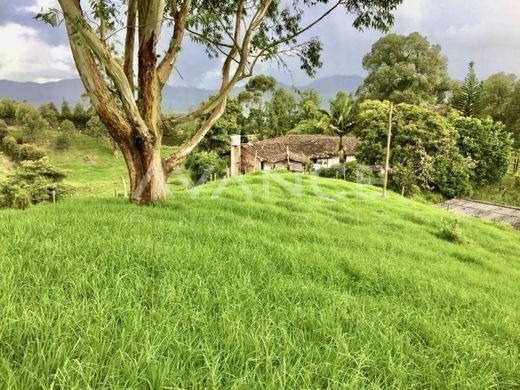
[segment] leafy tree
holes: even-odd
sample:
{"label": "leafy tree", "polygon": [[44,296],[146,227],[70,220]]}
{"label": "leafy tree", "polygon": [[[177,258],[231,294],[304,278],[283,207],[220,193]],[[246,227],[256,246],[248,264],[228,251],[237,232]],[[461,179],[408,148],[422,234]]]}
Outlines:
{"label": "leafy tree", "polygon": [[441,53],[441,47],[437,45],[431,45],[428,39],[416,32],[406,36],[394,34],[390,34],[378,40],[372,47],[371,52],[366,55],[363,60],[363,67],[369,72],[358,92],[361,99],[368,99],[387,100],[397,103],[403,102],[412,104],[431,103],[442,103],[445,99],[447,91],[451,89],[451,83],[447,71],[447,59]]}
{"label": "leafy tree", "polygon": [[453,97],[452,106],[459,111],[463,115],[467,117],[479,116],[482,112],[483,108],[483,84],[477,78],[474,67],[474,62],[470,62],[469,66],[469,70],[464,82],[455,92]]}
{"label": "leafy tree", "polygon": [[70,134],[68,133],[62,133],[57,136],[55,143],[55,146],[58,151],[65,151],[71,148],[71,141]]}
{"label": "leafy tree", "polygon": [[247,107],[247,112],[245,124],[246,132],[249,134],[257,134],[262,138],[268,136],[267,121],[266,114],[264,110],[264,99],[267,92],[273,91],[276,85],[276,81],[273,77],[264,75],[259,75],[250,79],[246,85],[245,90],[240,93],[237,100]]}
{"label": "leafy tree", "polygon": [[71,134],[75,132],[76,132],[76,128],[74,124],[71,120],[66,119],[62,121],[60,125],[60,131]]}
{"label": "leafy tree", "polygon": [[200,150],[213,151],[220,155],[229,150],[230,135],[240,133],[239,119],[242,114],[242,108],[237,99],[230,98],[226,107],[224,114],[220,117],[212,128],[208,132],[199,145]]}
{"label": "leafy tree", "polygon": [[451,117],[451,122],[457,130],[458,136],[457,141],[459,149],[463,155],[472,159],[475,165],[472,171],[472,179],[474,183],[478,185],[496,183],[500,182],[507,173],[511,163],[512,147],[513,142],[504,125],[499,122],[495,122],[489,117],[481,119],[455,115]]}
{"label": "leafy tree", "polygon": [[8,127],[6,123],[3,119],[0,119],[0,140],[1,140],[8,135]]}
{"label": "leafy tree", "polygon": [[294,126],[296,122],[297,109],[296,100],[294,94],[283,89],[277,89],[273,94],[271,99],[267,104],[266,111],[267,109],[267,121],[269,130],[268,137],[274,137],[287,134]]}
{"label": "leafy tree", "polygon": [[7,207],[25,209],[31,205],[47,201],[52,201],[53,191],[57,199],[72,193],[72,188],[62,183],[66,176],[65,173],[57,169],[52,165],[47,157],[35,161],[24,161],[18,166],[14,175],[8,178],[6,182],[0,183],[0,207]]}
{"label": "leafy tree", "polygon": [[[399,191],[404,187],[406,192],[410,193],[420,190],[436,190],[449,197],[466,195],[471,192],[470,171],[473,162],[461,154],[457,146],[457,132],[453,126],[446,117],[422,107],[402,103],[395,107],[392,132],[390,165],[392,170],[390,177],[392,187]],[[388,116],[390,108],[390,102],[384,102],[368,100],[360,104],[360,111],[357,117],[356,132],[361,142],[358,148],[357,156],[360,161],[369,165],[378,164],[384,164],[386,155]]]}
{"label": "leafy tree", "polygon": [[226,172],[226,165],[224,160],[214,151],[203,151],[199,152],[196,152],[190,155],[186,161],[186,168],[190,171],[190,176],[193,182],[202,184],[207,181],[215,174],[220,177]]}
{"label": "leafy tree", "polygon": [[10,124],[14,124],[14,123],[16,119],[16,111],[17,105],[15,101],[10,99],[3,99],[1,100],[0,101],[0,118],[4,120],[6,123]]}
{"label": "leafy tree", "polygon": [[101,139],[108,136],[107,130],[106,128],[97,115],[95,115],[91,117],[87,123],[86,128],[86,134],[92,137],[99,139]]}
{"label": "leafy tree", "polygon": [[39,106],[39,111],[42,116],[47,122],[51,128],[55,129],[57,128],[59,123],[58,120],[60,114],[59,113],[54,103],[50,103]]}
{"label": "leafy tree", "polygon": [[72,112],[68,102],[65,100],[63,100],[61,107],[61,111],[60,118],[62,121],[66,119],[69,120],[72,118]]}
{"label": "leafy tree", "polygon": [[[393,11],[403,0],[351,0],[347,1],[311,0],[294,1],[290,5],[274,0],[171,1],[159,0],[128,0],[124,2],[109,0],[90,2],[94,6],[91,13],[82,8],[83,0],[58,0],[62,12],[51,9],[40,13],[37,17],[52,25],[59,25],[63,16],[73,56],[84,86],[97,113],[112,137],[119,145],[127,164],[131,186],[131,199],[136,202],[151,203],[163,200],[166,196],[165,183],[168,176],[196,147],[224,112],[229,93],[239,81],[251,76],[258,62],[279,59],[286,52],[301,59],[301,68],[311,76],[321,64],[320,58],[321,44],[316,38],[301,43],[299,37],[331,12],[343,8],[346,14],[354,14],[354,27],[358,29],[371,27],[386,31],[393,21]],[[182,51],[184,35],[189,35],[194,42],[203,46],[210,57],[221,57],[221,83],[217,98],[190,113],[172,118],[172,126],[206,117],[196,133],[176,153],[164,159],[160,155],[162,140],[161,94]],[[162,55],[157,51],[165,19],[171,26],[168,48]],[[125,46],[122,51],[113,43],[119,35],[115,31],[126,31]],[[306,25],[306,14],[312,14],[316,18]],[[134,63],[138,64],[136,81]]]}
{"label": "leafy tree", "polygon": [[[23,111],[23,116],[21,116],[21,121],[23,133],[25,137],[30,140],[34,141],[41,137],[44,130],[48,127],[48,123],[42,116],[39,111],[35,109],[32,106],[28,106],[31,108],[26,111]],[[17,110],[17,116],[21,113]]]}
{"label": "leafy tree", "polygon": [[507,130],[512,133],[516,148],[520,148],[520,87],[520,81],[517,81],[515,85],[511,96],[509,101],[506,105],[504,116],[504,120],[506,125]]}
{"label": "leafy tree", "polygon": [[81,102],[77,102],[74,106],[72,113],[71,120],[77,128],[85,129],[83,128],[85,128],[88,121],[90,120],[91,116],[88,111],[84,108]]}
{"label": "leafy tree", "polygon": [[517,79],[516,75],[512,74],[507,74],[502,72],[491,75],[488,79],[483,82],[482,103],[483,110],[482,114],[485,116],[487,115],[491,117],[496,121],[500,121],[505,124],[509,121],[507,109],[511,103]]}

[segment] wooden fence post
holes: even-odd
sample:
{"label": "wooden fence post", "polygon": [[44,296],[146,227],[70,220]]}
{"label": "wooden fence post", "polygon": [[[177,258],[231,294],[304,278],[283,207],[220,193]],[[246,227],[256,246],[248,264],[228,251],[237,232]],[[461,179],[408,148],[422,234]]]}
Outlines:
{"label": "wooden fence post", "polygon": [[392,134],[392,127],[393,107],[393,103],[390,103],[389,122],[388,126],[387,143],[386,153],[385,172],[384,178],[383,197],[386,198],[387,196],[388,172],[389,170],[390,154],[391,138]]}

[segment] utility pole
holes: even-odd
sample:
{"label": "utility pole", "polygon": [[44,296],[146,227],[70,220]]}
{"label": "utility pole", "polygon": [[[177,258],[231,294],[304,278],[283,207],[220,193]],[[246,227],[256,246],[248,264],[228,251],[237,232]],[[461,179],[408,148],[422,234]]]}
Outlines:
{"label": "utility pole", "polygon": [[384,181],[383,194],[383,198],[387,197],[388,174],[390,162],[390,150],[392,131],[392,127],[393,107],[393,103],[390,103],[389,121],[388,128],[387,140],[386,157],[385,168]]}

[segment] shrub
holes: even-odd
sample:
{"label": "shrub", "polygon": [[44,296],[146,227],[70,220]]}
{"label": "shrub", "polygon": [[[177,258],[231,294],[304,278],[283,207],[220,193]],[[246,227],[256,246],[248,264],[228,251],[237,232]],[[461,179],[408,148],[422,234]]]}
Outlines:
{"label": "shrub", "polygon": [[34,161],[39,160],[45,157],[45,152],[34,144],[24,144],[19,146],[18,151],[18,156],[14,159],[18,159],[20,161],[27,161],[29,160]]}
{"label": "shrub", "polygon": [[[48,127],[48,123],[42,116],[39,111],[31,107],[29,111],[22,110],[23,114],[21,120],[22,128],[24,136],[33,141],[40,137],[44,129]],[[17,111],[17,118],[19,114]]]}
{"label": "shrub", "polygon": [[373,173],[371,169],[355,161],[352,161],[345,164],[341,164],[335,165],[331,167],[319,169],[317,173],[320,177],[331,178],[335,178],[352,182],[357,182],[361,178],[365,179],[373,177]]}
{"label": "shrub", "polygon": [[2,145],[3,149],[6,153],[8,155],[13,158],[15,158],[12,156],[18,156],[18,150],[19,146],[15,138],[11,136],[7,136],[2,139]]}
{"label": "shrub", "polygon": [[221,176],[225,173],[226,167],[225,161],[215,152],[199,152],[195,153],[192,153],[188,158],[185,164],[186,168],[190,171],[190,176],[194,182],[202,184],[208,180],[212,174],[217,174],[217,176]]}
{"label": "shrub", "polygon": [[9,134],[8,129],[8,127],[5,121],[1,119],[0,120],[0,140],[7,136]]}
{"label": "shrub", "polygon": [[95,138],[101,138],[106,137],[108,136],[108,132],[106,128],[97,115],[95,116],[94,116],[87,122],[86,127],[86,134]]}
{"label": "shrub", "polygon": [[463,242],[463,236],[461,227],[458,220],[454,220],[450,221],[445,220],[441,229],[437,235],[440,238],[447,241],[456,243],[457,242]]}
{"label": "shrub", "polygon": [[513,149],[513,140],[503,124],[499,122],[494,122],[490,117],[482,119],[452,115],[449,120],[457,130],[458,134],[457,141],[458,148],[463,156],[471,158],[474,162],[474,167],[472,170],[472,182],[476,184],[491,184],[500,182],[506,175],[510,166]]}
{"label": "shrub", "polygon": [[65,151],[69,149],[71,145],[71,139],[69,134],[67,133],[63,133],[58,135],[55,142],[55,146],[57,150],[61,151]]}
{"label": "shrub", "polygon": [[24,161],[18,166],[14,175],[10,177],[6,182],[0,184],[0,207],[8,207],[12,208],[25,209],[31,204],[35,204],[52,200],[53,191],[57,200],[64,196],[72,193],[73,189],[62,182],[65,177],[64,173],[56,169],[50,162],[48,158],[43,158],[37,161]]}
{"label": "shrub", "polygon": [[67,119],[66,119],[62,121],[60,125],[60,130],[63,132],[68,133],[72,133],[76,131],[76,128],[73,122]]}

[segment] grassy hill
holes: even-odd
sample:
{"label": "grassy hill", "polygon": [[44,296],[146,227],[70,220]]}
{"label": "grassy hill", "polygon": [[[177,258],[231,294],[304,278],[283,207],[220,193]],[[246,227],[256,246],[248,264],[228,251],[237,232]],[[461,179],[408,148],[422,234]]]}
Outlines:
{"label": "grassy hill", "polygon": [[[76,197],[109,197],[115,194],[122,195],[124,191],[123,179],[127,188],[129,187],[127,170],[121,153],[113,155],[109,142],[78,133],[71,134],[71,147],[65,151],[58,151],[55,146],[57,136],[61,133],[54,131],[46,131],[45,136],[46,142],[39,142],[38,146],[44,150],[51,161],[56,167],[66,172],[67,176],[66,183],[74,185]],[[179,168],[169,180],[169,189],[184,188],[191,185],[191,181],[188,176],[183,170]],[[13,171],[14,166],[10,167],[4,156],[0,154],[0,181]],[[175,148],[168,146],[163,146],[163,153],[167,155],[173,152]],[[12,135],[16,136],[22,134],[18,129],[12,129]]]}
{"label": "grassy hill", "polygon": [[460,241],[450,242],[443,227],[457,217],[433,207],[393,195],[387,201],[380,198],[378,189],[324,179],[279,173],[268,176],[253,174],[240,179],[217,182],[188,191],[175,191],[169,203],[155,207],[138,207],[117,199],[72,199],[59,204],[34,207],[26,211],[0,210],[0,321],[0,383],[9,388],[311,388],[520,388],[520,235],[511,228],[471,219],[459,218]]}

